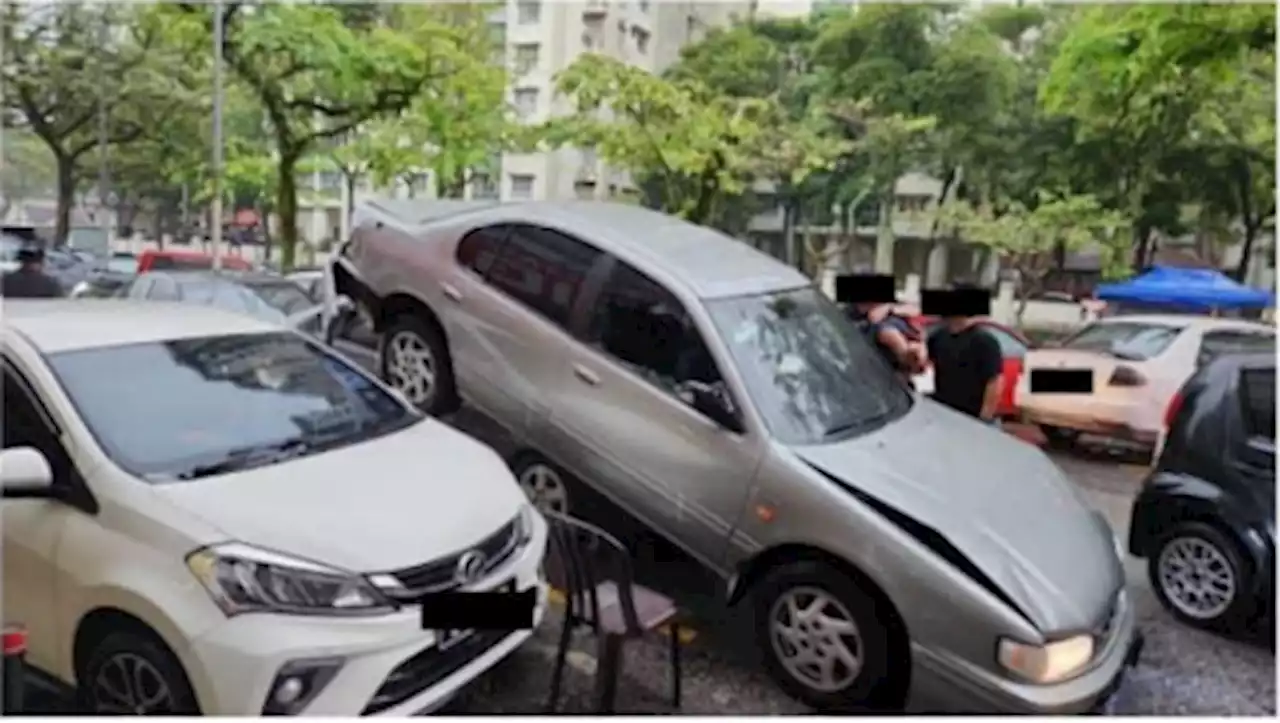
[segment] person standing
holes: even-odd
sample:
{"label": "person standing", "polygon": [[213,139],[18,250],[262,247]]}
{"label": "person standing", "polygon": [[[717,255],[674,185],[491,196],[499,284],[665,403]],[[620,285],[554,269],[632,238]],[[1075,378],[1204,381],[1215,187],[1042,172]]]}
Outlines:
{"label": "person standing", "polygon": [[24,248],[18,251],[17,258],[20,265],[18,269],[5,274],[0,280],[0,296],[7,298],[62,298],[64,294],[61,284],[52,276],[44,272],[44,251],[38,248]]}
{"label": "person standing", "polygon": [[995,426],[999,424],[997,413],[1001,389],[1002,354],[997,340],[980,326],[975,316],[945,316],[943,327],[930,335],[927,341],[928,354],[934,369],[935,389],[933,399],[955,410]]}

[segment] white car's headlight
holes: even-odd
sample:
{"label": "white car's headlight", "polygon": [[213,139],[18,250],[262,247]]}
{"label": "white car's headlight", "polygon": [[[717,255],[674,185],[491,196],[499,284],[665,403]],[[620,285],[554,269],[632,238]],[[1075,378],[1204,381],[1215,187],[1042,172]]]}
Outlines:
{"label": "white car's headlight", "polygon": [[1045,644],[1044,646],[1027,644],[1008,639],[1000,640],[998,648],[998,661],[1002,667],[1020,677],[1035,683],[1048,684],[1066,680],[1086,667],[1093,657],[1095,642],[1093,636],[1087,634]]}
{"label": "white car's headlight", "polygon": [[290,614],[347,616],[384,614],[395,610],[395,605],[375,589],[370,582],[361,576],[305,560],[239,543],[224,543],[200,549],[186,557],[187,566],[208,591],[215,602],[228,616],[251,612],[270,612]]}

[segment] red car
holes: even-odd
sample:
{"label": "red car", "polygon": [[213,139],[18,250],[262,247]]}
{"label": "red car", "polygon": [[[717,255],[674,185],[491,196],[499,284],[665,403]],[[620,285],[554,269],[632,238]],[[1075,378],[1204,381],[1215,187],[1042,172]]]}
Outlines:
{"label": "red car", "polygon": [[[1019,379],[1023,371],[1027,352],[1032,346],[1030,341],[1018,331],[1005,325],[990,319],[980,319],[979,324],[996,339],[1003,354],[1002,387],[998,410],[1000,418],[1017,418],[1016,392]],[[925,336],[940,328],[941,320],[936,317],[918,316],[908,317],[908,321]],[[926,372],[916,377],[917,387],[927,393],[933,390],[933,371],[929,368]]]}
{"label": "red car", "polygon": [[[197,251],[175,250],[145,250],[138,256],[137,273],[162,270],[213,270],[213,259],[212,255]],[[253,271],[253,265],[243,258],[237,256],[224,254],[221,259],[222,268],[231,271]]]}

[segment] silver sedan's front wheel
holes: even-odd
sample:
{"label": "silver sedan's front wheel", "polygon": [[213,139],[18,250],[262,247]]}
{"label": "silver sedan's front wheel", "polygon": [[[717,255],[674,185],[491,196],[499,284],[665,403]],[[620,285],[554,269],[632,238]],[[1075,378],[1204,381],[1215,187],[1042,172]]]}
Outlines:
{"label": "silver sedan's front wheel", "polygon": [[782,665],[792,676],[819,692],[834,692],[849,687],[862,671],[862,642],[856,622],[844,605],[825,590],[811,587],[796,587],[779,596],[773,606],[769,621],[773,651]]}
{"label": "silver sedan's front wheel", "polygon": [[513,466],[518,483],[530,501],[538,510],[563,515],[570,515],[569,490],[566,475],[553,465],[540,457],[531,454],[523,457]]}

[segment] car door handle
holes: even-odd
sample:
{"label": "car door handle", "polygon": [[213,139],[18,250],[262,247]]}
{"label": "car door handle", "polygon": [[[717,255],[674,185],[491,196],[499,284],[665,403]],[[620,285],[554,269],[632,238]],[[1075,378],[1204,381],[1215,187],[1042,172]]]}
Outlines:
{"label": "car door handle", "polygon": [[599,384],[599,377],[592,371],[580,365],[573,365],[573,372],[575,376],[588,385],[595,386]]}
{"label": "car door handle", "polygon": [[456,288],[448,284],[442,284],[442,291],[445,297],[456,303],[461,302],[463,297],[460,291]]}

